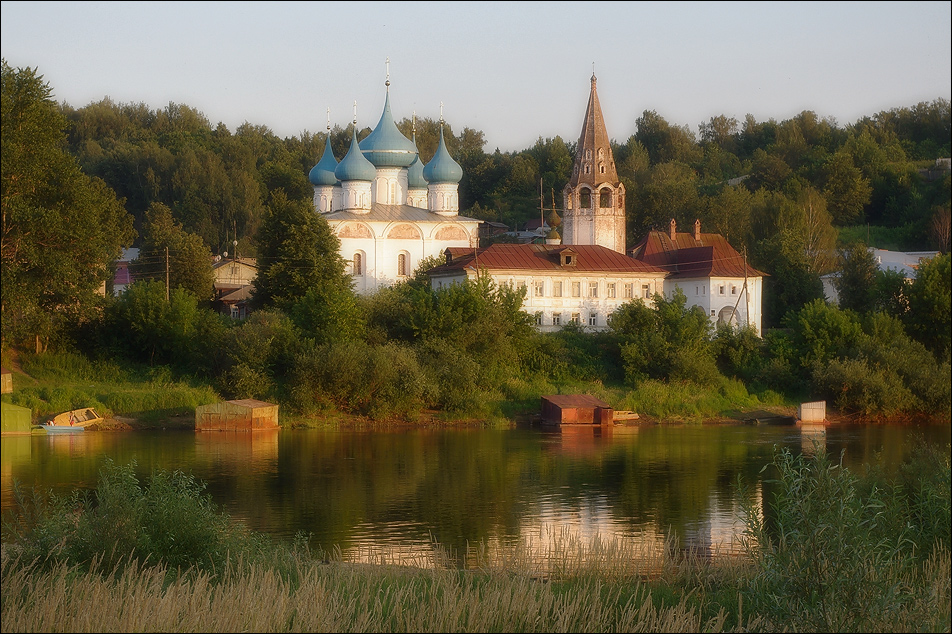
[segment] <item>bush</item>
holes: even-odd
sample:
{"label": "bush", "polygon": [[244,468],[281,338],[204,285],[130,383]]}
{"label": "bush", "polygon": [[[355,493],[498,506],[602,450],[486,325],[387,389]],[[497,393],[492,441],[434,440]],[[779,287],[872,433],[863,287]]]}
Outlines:
{"label": "bush", "polygon": [[143,487],[135,473],[135,462],[122,466],[108,460],[101,470],[96,490],[92,493],[78,491],[67,497],[26,495],[18,489],[19,518],[15,524],[4,525],[5,539],[13,538],[22,559],[26,561],[36,559],[51,567],[64,561],[83,571],[120,569],[137,559],[140,563],[163,564],[173,569],[191,567],[212,573],[223,571],[230,555],[232,566],[241,554],[250,565],[268,544],[266,537],[251,533],[216,508],[209,495],[204,492],[205,484],[182,472],[154,472]]}

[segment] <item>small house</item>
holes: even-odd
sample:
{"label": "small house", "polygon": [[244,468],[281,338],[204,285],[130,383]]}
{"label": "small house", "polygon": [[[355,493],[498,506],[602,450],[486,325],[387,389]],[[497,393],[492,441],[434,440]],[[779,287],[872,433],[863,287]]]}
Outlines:
{"label": "small house", "polygon": [[278,429],[278,405],[252,399],[243,399],[216,403],[197,407],[195,415],[195,425],[196,431],[253,431]]}
{"label": "small house", "polygon": [[573,394],[571,395],[550,395],[541,397],[542,411],[541,415],[543,424],[554,425],[614,425],[614,415],[613,408],[607,403],[593,396],[582,394]]}

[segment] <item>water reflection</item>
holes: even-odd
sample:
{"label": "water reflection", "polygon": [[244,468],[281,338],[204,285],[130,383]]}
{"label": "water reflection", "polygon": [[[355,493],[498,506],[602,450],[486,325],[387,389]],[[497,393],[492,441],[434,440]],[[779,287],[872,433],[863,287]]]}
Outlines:
{"label": "water reflection", "polygon": [[[673,537],[680,547],[707,558],[740,550],[744,507],[762,510],[764,498],[770,498],[768,465],[777,446],[806,454],[827,450],[851,468],[878,461],[891,470],[909,453],[915,435],[948,446],[951,427],[880,426],[788,427],[658,425],[606,428],[578,427],[553,432],[534,430],[428,430],[386,433],[320,431],[91,433],[59,437],[3,437],[2,512],[14,513],[13,482],[64,492],[95,486],[99,470],[107,458],[123,464],[133,461],[143,481],[154,469],[183,470],[208,484],[208,492],[225,511],[252,528],[285,539],[306,532],[313,548],[335,551],[349,561],[427,565],[486,566],[491,561],[510,561],[543,576],[558,567],[586,565],[602,557],[649,575],[669,555]],[[747,482],[750,499],[742,499],[737,480]],[[609,553],[607,543],[628,554]]]}

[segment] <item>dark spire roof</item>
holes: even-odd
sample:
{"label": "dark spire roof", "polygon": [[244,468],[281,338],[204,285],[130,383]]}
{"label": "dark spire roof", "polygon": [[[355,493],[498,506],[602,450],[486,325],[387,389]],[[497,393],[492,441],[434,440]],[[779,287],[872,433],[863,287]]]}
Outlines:
{"label": "dark spire roof", "polygon": [[[575,161],[569,186],[573,188],[580,184],[596,185],[607,182],[614,184],[619,181],[607,131],[598,99],[596,87],[596,78],[594,73],[591,78],[591,87],[590,96],[577,147]],[[589,169],[586,173],[586,165]]]}

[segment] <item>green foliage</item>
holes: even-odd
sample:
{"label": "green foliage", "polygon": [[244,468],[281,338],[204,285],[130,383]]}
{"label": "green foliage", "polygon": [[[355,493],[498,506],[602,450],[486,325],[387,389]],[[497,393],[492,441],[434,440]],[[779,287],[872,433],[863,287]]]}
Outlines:
{"label": "green foliage", "polygon": [[620,337],[620,349],[627,383],[636,386],[647,378],[686,381],[709,385],[715,384],[722,377],[716,367],[711,340],[711,324],[703,309],[696,307],[686,308],[687,297],[678,287],[670,300],[658,294],[654,298],[655,309],[649,308],[640,298],[626,303],[612,314],[609,327]]}
{"label": "green foliage", "polygon": [[257,263],[258,271],[254,283],[253,301],[259,307],[273,307],[288,309],[313,289],[323,289],[324,297],[331,298],[333,294],[351,290],[351,280],[345,269],[345,264],[339,252],[340,244],[324,217],[315,213],[311,201],[293,201],[279,189],[273,196],[257,239],[258,253]]}
{"label": "green foliage", "polygon": [[907,294],[909,309],[904,320],[911,335],[922,343],[942,361],[949,362],[952,358],[952,255],[947,253],[920,263],[914,282],[908,287]]}
{"label": "green foliage", "polygon": [[255,398],[263,400],[276,399],[280,394],[279,387],[286,385],[288,376],[294,366],[294,358],[302,350],[303,334],[287,316],[279,312],[262,310],[253,312],[246,320],[228,330],[223,340],[219,382],[224,393],[231,398]]}
{"label": "green foliage", "polygon": [[34,69],[14,69],[2,61],[2,193],[0,200],[3,222],[0,252],[3,345],[29,345],[39,351],[54,341],[62,345],[77,325],[94,318],[102,306],[98,291],[109,275],[112,263],[135,236],[131,219],[114,193],[101,180],[84,175],[75,158],[64,150],[66,122],[52,97],[52,89]]}
{"label": "green foliage", "polygon": [[[903,629],[899,615],[928,599],[929,588],[909,582],[914,565],[928,560],[934,546],[947,548],[947,527],[936,528],[936,523],[949,517],[948,489],[935,495],[949,479],[949,457],[929,462],[916,458],[904,472],[905,484],[859,477],[829,460],[825,452],[817,452],[810,458],[783,450],[777,452],[772,466],[778,477],[765,483],[773,495],[764,501],[764,513],[750,505],[745,509],[747,548],[758,569],[743,592],[744,610],[764,615],[772,623],[798,631],[863,631]],[[925,487],[910,486],[909,475],[928,470]],[[934,503],[937,508],[922,516],[924,503]]]}
{"label": "green foliage", "polygon": [[104,347],[130,359],[144,360],[151,364],[167,365],[184,372],[208,372],[212,367],[226,328],[220,316],[209,309],[200,307],[197,298],[185,289],[179,288],[172,290],[167,301],[165,284],[158,281],[141,281],[133,284],[109,306],[97,336]]}
{"label": "green foliage", "polygon": [[878,268],[875,258],[865,244],[860,242],[849,246],[842,252],[842,261],[840,273],[833,279],[839,298],[839,306],[844,309],[859,312],[867,312],[873,310],[877,307],[877,276]]}
{"label": "green foliage", "polygon": [[146,223],[143,233],[143,241],[137,258],[130,265],[135,280],[168,281],[169,288],[184,288],[201,301],[212,300],[214,277],[211,252],[197,235],[185,231],[181,225],[173,220],[171,209],[160,203],[153,203],[146,212]]}
{"label": "green foliage", "polygon": [[13,525],[5,525],[5,539],[14,539],[24,560],[37,559],[47,568],[64,561],[80,571],[101,570],[119,570],[137,560],[141,563],[163,564],[174,570],[192,568],[214,574],[223,572],[228,562],[235,566],[234,555],[240,553],[250,566],[270,545],[265,535],[251,533],[218,510],[205,490],[205,484],[182,472],[153,472],[144,485],[136,473],[136,464],[118,465],[107,459],[101,471],[96,489],[91,493],[78,491],[67,497],[49,496],[17,490],[18,503],[22,511]]}

